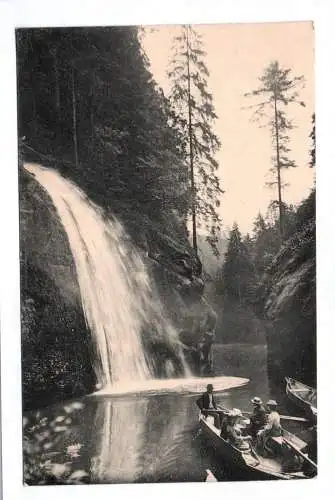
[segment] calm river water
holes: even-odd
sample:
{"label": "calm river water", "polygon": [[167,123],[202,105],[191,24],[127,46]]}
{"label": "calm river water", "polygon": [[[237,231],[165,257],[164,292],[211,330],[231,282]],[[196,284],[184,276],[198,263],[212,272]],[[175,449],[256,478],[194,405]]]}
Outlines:
{"label": "calm river water", "polygon": [[[218,464],[197,434],[198,411],[195,402],[197,395],[172,394],[168,395],[101,397],[87,397],[81,400],[82,408],[70,415],[71,419],[71,433],[58,442],[55,454],[68,455],[62,458],[73,462],[74,467],[88,471],[90,483],[163,482],[205,481],[206,469],[210,469],[219,480],[227,480],[223,464]],[[270,398],[266,367],[266,346],[235,345],[216,345],[214,353],[214,362],[215,374],[244,377],[251,380],[247,385],[217,395],[217,400],[229,408],[250,409],[250,397],[258,395],[265,401]],[[52,418],[64,411],[65,403],[45,410],[41,414]],[[287,410],[282,403],[280,409],[284,414]],[[68,450],[74,446],[77,451],[71,454]]]}

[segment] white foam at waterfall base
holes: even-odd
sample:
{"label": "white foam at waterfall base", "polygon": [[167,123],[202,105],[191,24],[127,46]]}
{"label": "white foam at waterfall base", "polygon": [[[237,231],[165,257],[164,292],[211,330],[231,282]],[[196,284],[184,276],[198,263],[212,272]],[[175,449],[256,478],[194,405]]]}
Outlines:
{"label": "white foam at waterfall base", "polygon": [[222,377],[192,378],[159,379],[142,381],[134,381],[130,384],[117,383],[112,386],[106,387],[95,393],[91,396],[113,396],[129,394],[147,394],[151,395],[158,394],[167,394],[171,393],[188,394],[201,393],[205,391],[207,384],[212,384],[215,392],[221,392],[230,389],[242,386],[248,383],[249,379],[239,377],[221,376]]}
{"label": "white foam at waterfall base", "polygon": [[[153,378],[152,370],[146,359],[141,338],[141,331],[144,325],[152,324],[159,335],[172,345],[180,344],[177,332],[165,316],[162,305],[153,287],[142,258],[130,241],[121,224],[115,219],[107,219],[100,208],[91,202],[83,192],[72,182],[62,177],[57,171],[34,164],[25,164],[25,169],[32,174],[49,195],[57,212],[68,238],[76,269],[85,319],[92,333],[96,348],[97,356],[95,367],[100,386],[107,387],[139,383]],[[189,373],[181,352],[181,360],[186,369],[185,374]]]}

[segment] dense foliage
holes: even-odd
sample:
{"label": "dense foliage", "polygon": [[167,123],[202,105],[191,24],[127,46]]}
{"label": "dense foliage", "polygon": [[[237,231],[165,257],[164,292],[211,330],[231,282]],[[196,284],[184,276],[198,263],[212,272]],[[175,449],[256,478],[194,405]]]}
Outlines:
{"label": "dense foliage", "polygon": [[217,340],[226,343],[234,342],[251,343],[260,343],[264,342],[264,333],[261,324],[256,317],[253,311],[253,304],[255,293],[255,288],[257,284],[255,268],[252,258],[253,245],[253,241],[249,235],[243,239],[237,224],[235,223],[230,232],[223,263],[214,280],[213,293],[213,299],[218,315]]}
{"label": "dense foliage", "polygon": [[[271,263],[273,259],[279,250],[281,245],[280,232],[280,222],[278,216],[277,203],[270,203],[267,212],[264,217],[260,212],[254,221],[253,232],[248,245],[249,249],[249,253],[253,262],[257,281],[260,282],[266,269]],[[282,213],[284,230],[281,241],[285,242],[295,230],[296,218],[296,207],[282,203]]]}
{"label": "dense foliage", "polygon": [[23,480],[26,485],[38,485],[83,484],[88,483],[89,478],[89,474],[79,466],[77,458],[80,456],[81,443],[74,442],[71,430],[71,425],[75,414],[84,407],[83,403],[75,401],[64,406],[59,414],[51,418],[38,412],[23,418]]}
{"label": "dense foliage", "polygon": [[[242,236],[236,223],[235,223],[230,233],[228,246],[223,267],[221,272],[222,278],[219,283],[221,282],[223,286],[223,295],[227,298],[238,303],[241,306],[246,304],[252,300],[252,297],[254,285],[254,268],[247,247],[242,240]],[[218,290],[220,293],[220,288]]]}
{"label": "dense foliage", "polygon": [[168,124],[169,103],[153,80],[146,57],[141,48],[136,27],[116,27],[112,28],[88,28],[26,29],[17,31],[19,128],[19,134],[22,139],[22,153],[23,159],[36,161],[45,165],[54,166],[76,182],[94,201],[131,221],[135,213],[158,223],[164,231],[166,219],[177,216],[178,223],[185,228],[185,216],[189,208],[189,193],[187,168],[180,137],[174,127]]}
{"label": "dense foliage", "polygon": [[[286,247],[286,255],[291,251],[292,260],[298,251],[294,238],[299,238],[300,233],[308,222],[313,224],[314,214],[313,204],[310,196],[296,208],[283,203],[283,211],[285,226],[282,245],[279,236],[279,220],[276,206],[271,202],[264,217],[260,212],[255,220],[252,233],[242,237],[236,224],[232,227],[223,264],[214,281],[215,297],[216,308],[219,314],[220,341],[229,342],[235,341],[256,343],[260,341],[265,341],[265,333],[263,321],[267,316],[265,309],[266,294],[264,284],[280,254]],[[296,305],[298,314],[300,308]],[[296,263],[298,267],[299,258]]]}

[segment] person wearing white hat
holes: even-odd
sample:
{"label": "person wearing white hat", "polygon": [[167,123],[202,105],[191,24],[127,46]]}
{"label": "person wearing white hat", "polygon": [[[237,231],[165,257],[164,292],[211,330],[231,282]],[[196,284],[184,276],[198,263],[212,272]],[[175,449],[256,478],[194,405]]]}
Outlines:
{"label": "person wearing white hat", "polygon": [[267,406],[270,412],[268,416],[267,423],[264,428],[258,432],[257,436],[259,447],[264,451],[268,450],[266,446],[269,437],[278,437],[282,435],[282,429],[280,421],[280,416],[277,410],[277,402],[274,400],[270,400],[267,402]]}
{"label": "person wearing white hat", "polygon": [[226,432],[227,440],[234,446],[242,450],[249,449],[250,446],[248,442],[251,438],[250,436],[243,436],[241,432],[240,426],[238,425],[238,421],[242,416],[242,412],[238,409],[234,408],[233,410],[228,413],[227,420]]}

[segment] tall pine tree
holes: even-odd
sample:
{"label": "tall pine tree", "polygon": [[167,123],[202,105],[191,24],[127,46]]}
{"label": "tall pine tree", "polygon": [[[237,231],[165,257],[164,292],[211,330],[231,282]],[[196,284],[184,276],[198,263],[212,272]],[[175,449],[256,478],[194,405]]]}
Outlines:
{"label": "tall pine tree", "polygon": [[267,66],[263,74],[259,79],[260,83],[260,88],[244,95],[259,98],[259,102],[255,105],[256,111],[255,115],[257,119],[266,119],[271,135],[274,155],[271,159],[272,165],[270,172],[273,176],[273,180],[267,183],[269,187],[276,186],[278,194],[277,202],[279,211],[279,230],[281,241],[284,236],[284,211],[282,197],[282,191],[285,185],[282,178],[282,170],[296,167],[296,163],[288,156],[290,152],[289,143],[290,142],[289,133],[293,127],[293,123],[288,117],[286,111],[287,105],[295,103],[304,106],[303,102],[299,101],[297,89],[303,81],[303,76],[295,77],[291,76],[291,69],[284,69],[280,67],[278,61],[274,61]]}
{"label": "tall pine tree", "polygon": [[180,34],[174,40],[173,54],[168,75],[172,82],[171,101],[173,109],[172,118],[184,138],[184,147],[189,156],[190,181],[192,197],[191,207],[193,248],[197,251],[197,228],[203,221],[208,232],[207,240],[212,246],[214,253],[218,254],[217,245],[217,234],[220,228],[220,219],[217,212],[220,202],[219,198],[222,192],[217,174],[218,164],[214,156],[220,147],[220,141],[213,131],[212,126],[217,116],[214,110],[212,95],[208,92],[207,81],[209,73],[204,61],[205,53],[201,36],[189,25],[183,25]]}

